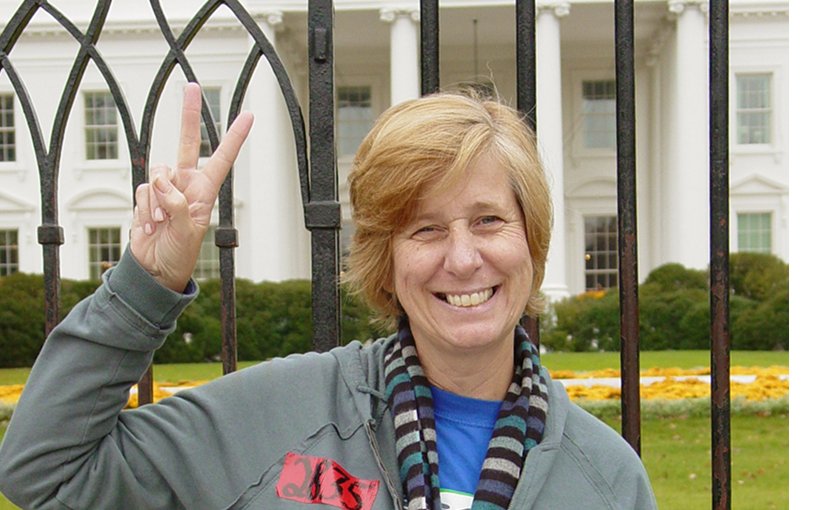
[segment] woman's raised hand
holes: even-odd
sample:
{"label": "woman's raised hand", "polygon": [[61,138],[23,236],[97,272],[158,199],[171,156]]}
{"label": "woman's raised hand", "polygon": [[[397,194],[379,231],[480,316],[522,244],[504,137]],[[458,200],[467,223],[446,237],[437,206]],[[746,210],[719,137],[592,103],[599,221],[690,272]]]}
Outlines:
{"label": "woman's raised hand", "polygon": [[240,113],[228,130],[218,147],[202,169],[197,169],[201,140],[200,132],[201,92],[198,84],[190,83],[185,87],[177,167],[173,169],[165,165],[157,165],[150,170],[149,183],[141,184],[136,191],[136,204],[131,230],[131,251],[138,263],[166,287],[179,292],[184,290],[194,270],[202,242],[210,223],[211,215],[219,190],[252,126],[253,116],[248,112]]}

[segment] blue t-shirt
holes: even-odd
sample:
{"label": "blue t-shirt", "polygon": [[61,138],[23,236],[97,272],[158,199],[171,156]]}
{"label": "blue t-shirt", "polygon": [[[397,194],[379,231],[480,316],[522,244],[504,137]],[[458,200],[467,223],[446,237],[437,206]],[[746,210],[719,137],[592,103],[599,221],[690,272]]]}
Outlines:
{"label": "blue t-shirt", "polygon": [[439,461],[439,478],[443,510],[464,510],[470,508],[488,446],[502,401],[489,401],[465,397],[432,387],[433,402],[436,426],[437,450]]}

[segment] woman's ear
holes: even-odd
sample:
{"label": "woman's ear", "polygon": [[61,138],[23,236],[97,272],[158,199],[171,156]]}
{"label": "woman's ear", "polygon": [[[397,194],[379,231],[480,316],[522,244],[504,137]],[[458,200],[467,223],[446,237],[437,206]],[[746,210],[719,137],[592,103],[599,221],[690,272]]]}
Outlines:
{"label": "woman's ear", "polygon": [[382,285],[382,289],[391,296],[395,300],[394,284],[392,274],[391,272],[385,279]]}

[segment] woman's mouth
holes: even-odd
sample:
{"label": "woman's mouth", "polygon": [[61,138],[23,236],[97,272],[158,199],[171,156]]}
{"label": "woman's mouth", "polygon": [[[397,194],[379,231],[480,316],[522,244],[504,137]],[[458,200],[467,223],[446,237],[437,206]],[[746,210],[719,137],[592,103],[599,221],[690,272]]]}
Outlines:
{"label": "woman's mouth", "polygon": [[489,300],[494,294],[496,290],[496,287],[492,287],[484,290],[465,294],[437,294],[438,297],[443,300],[454,306],[461,307],[470,307],[479,305]]}

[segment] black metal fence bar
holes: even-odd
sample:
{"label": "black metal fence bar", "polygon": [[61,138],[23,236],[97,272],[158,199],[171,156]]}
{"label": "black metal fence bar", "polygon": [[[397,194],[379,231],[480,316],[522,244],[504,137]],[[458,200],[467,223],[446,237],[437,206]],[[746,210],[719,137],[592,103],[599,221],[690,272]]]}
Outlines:
{"label": "black metal fence bar", "polygon": [[727,0],[711,0],[709,13],[710,139],[710,297],[711,323],[711,425],[713,510],[729,510],[731,505],[730,381],[729,278],[729,110],[728,28],[729,13]]}
{"label": "black metal fence bar", "polygon": [[420,0],[420,50],[421,94],[425,95],[433,93],[439,89],[440,73],[439,28],[439,0]]}
{"label": "black metal fence bar", "polygon": [[[517,108],[523,115],[528,124],[535,130],[537,125],[536,110],[536,11],[535,0],[517,1],[515,14],[516,24],[516,84]],[[538,322],[536,318],[526,316],[521,319],[521,324],[536,345],[540,344],[540,334]]]}
{"label": "black metal fence bar", "polygon": [[618,0],[614,3],[617,129],[617,197],[618,203],[620,302],[622,436],[641,455],[641,424],[639,366],[639,322],[636,199],[635,107],[634,8],[632,0]]}
{"label": "black metal fence bar", "polygon": [[311,181],[310,202],[305,205],[306,226],[311,230],[312,242],[312,276],[313,340],[316,351],[324,351],[335,347],[340,342],[340,301],[338,279],[340,269],[339,250],[340,205],[338,201],[337,170],[334,131],[333,7],[331,0],[309,0],[308,20],[309,76],[310,101],[309,108]]}
{"label": "black metal fence bar", "polygon": [[516,1],[516,46],[517,108],[525,116],[532,128],[536,130],[536,8],[534,0]]}

